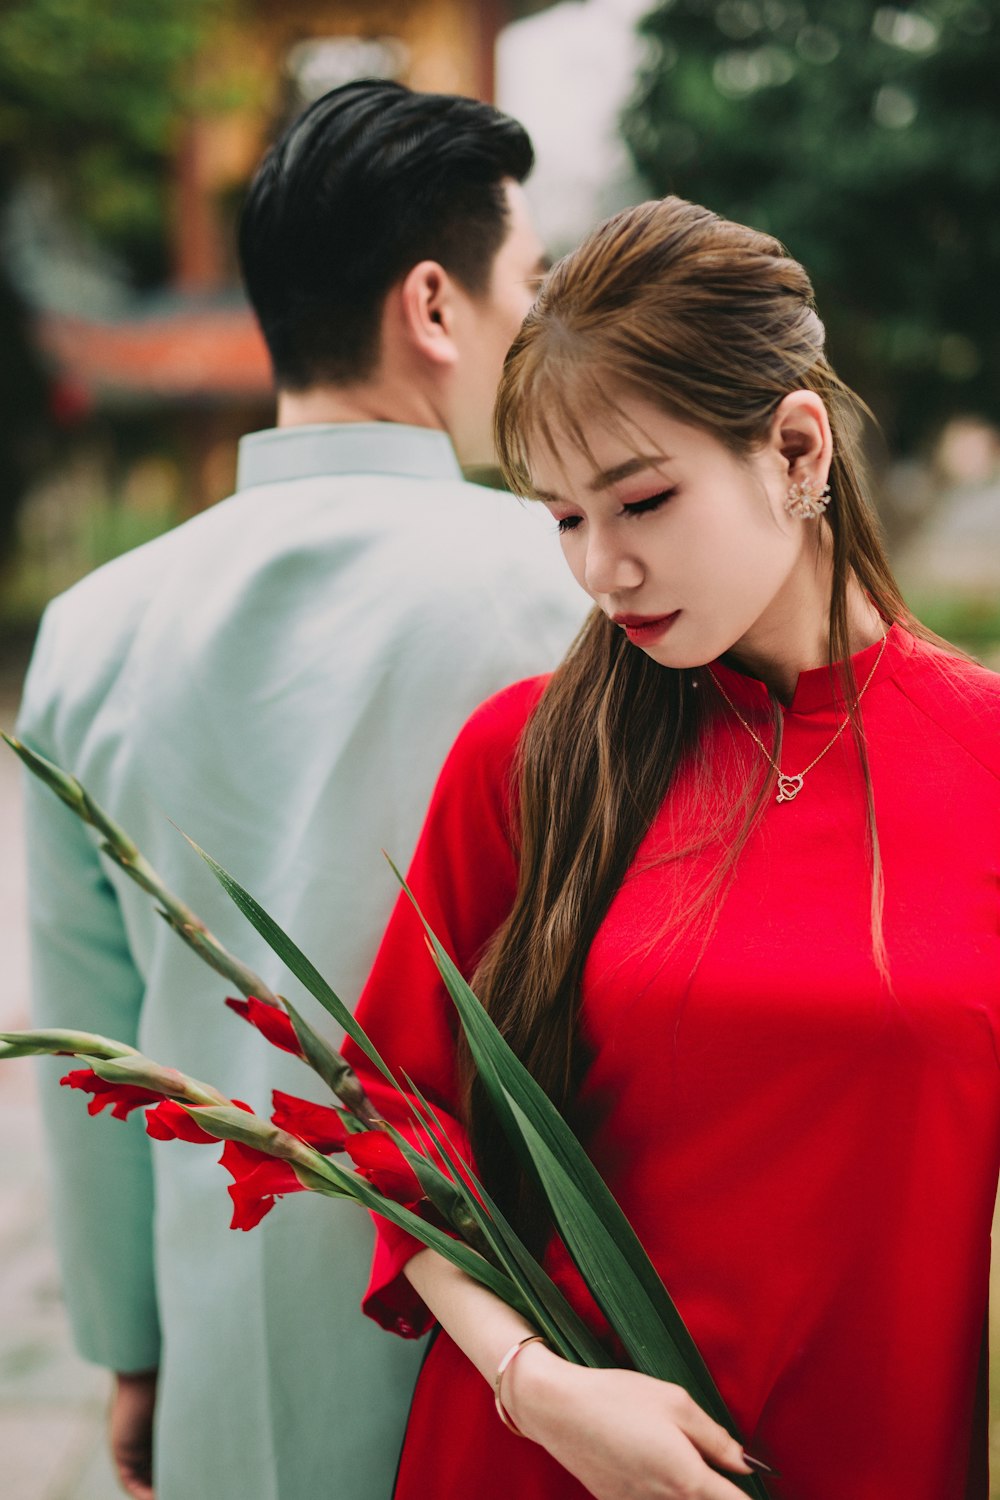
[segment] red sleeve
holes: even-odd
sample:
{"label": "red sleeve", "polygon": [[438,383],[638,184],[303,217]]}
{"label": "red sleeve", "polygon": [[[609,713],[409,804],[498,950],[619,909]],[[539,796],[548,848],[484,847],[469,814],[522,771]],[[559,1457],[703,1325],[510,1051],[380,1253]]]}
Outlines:
{"label": "red sleeve", "polygon": [[[545,686],[545,678],[516,684],[481,705],[463,728],[442,769],[408,875],[408,882],[432,929],[466,977],[470,977],[487,942],[509,912],[516,891],[517,867],[511,836],[512,765],[522,731]],[[396,1077],[410,1076],[436,1110],[456,1149],[468,1158],[468,1136],[460,1121],[456,1069],[457,1014],[427,949],[421,925],[407,897],[400,895],[356,1011],[359,1021]],[[364,1311],[387,1329],[412,1338],[425,1332],[433,1319],[401,1271],[422,1245],[406,1233],[376,1216],[377,1237],[371,1281],[363,1302]],[[375,1103],[400,1129],[410,1122],[407,1107],[349,1038],[343,1050]]]}

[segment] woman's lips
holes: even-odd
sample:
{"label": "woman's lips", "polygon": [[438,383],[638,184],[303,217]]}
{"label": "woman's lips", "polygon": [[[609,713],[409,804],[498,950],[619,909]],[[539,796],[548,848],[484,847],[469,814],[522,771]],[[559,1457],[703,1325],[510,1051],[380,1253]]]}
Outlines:
{"label": "woman's lips", "polygon": [[613,622],[623,628],[630,641],[638,645],[651,644],[665,634],[682,611],[678,610],[666,615],[657,617],[632,615],[620,615],[612,617]]}

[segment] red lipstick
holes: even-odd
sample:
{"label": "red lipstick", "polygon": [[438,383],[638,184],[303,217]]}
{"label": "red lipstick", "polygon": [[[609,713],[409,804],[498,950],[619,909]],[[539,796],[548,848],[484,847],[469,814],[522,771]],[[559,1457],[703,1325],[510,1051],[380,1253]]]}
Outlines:
{"label": "red lipstick", "polygon": [[613,622],[624,629],[630,641],[640,646],[650,644],[662,637],[681,613],[677,610],[667,615],[656,617],[624,614],[611,616]]}

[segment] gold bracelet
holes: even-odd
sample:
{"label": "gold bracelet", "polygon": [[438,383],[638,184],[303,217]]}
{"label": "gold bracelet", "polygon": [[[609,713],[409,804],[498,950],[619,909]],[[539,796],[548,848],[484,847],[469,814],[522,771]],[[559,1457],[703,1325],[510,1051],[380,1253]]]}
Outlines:
{"label": "gold bracelet", "polygon": [[519,1353],[528,1345],[535,1342],[547,1343],[544,1337],[536,1334],[524,1338],[510,1347],[500,1360],[493,1383],[496,1410],[503,1424],[519,1437],[524,1436],[505,1409],[502,1400],[502,1377]]}

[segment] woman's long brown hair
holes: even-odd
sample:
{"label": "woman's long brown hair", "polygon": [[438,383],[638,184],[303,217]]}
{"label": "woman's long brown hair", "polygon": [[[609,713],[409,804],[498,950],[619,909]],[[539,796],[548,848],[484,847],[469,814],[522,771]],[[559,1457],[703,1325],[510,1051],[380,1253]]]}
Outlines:
{"label": "woman's long brown hair", "polygon": [[[847,585],[855,578],[884,619],[923,632],[906,610],[886,559],[857,454],[860,404],[830,368],[808,276],[775,239],[674,197],[628,209],[600,227],[553,270],[508,356],[495,408],[498,452],[511,489],[531,495],[531,449],[569,437],[587,451],[587,424],[596,415],[614,420],[616,392],[639,396],[677,419],[705,430],[743,460],[766,440],[777,404],[792,390],[808,388],[824,399],[833,429],[832,502],[824,522],[832,532],[833,582],[829,622],[830,658],[840,675],[866,787],[872,866],[872,931],[876,959],[884,969],[881,935],[882,883],[873,797],[850,662]],[[695,752],[711,702],[693,687],[693,673],[657,665],[597,611],[547,688],[525,732],[518,756],[519,882],[514,907],[487,949],[472,982],[497,1025],[558,1107],[569,1112],[585,1063],[578,1025],[581,976],[590,944],[684,758]],[[478,1168],[492,1193],[536,1244],[546,1229],[536,1192],[511,1154],[466,1057],[467,1107]],[[732,868],[766,800],[772,776],[751,789],[726,842],[725,867]],[[679,917],[681,927],[712,894],[703,891]],[[775,704],[776,760],[780,755],[781,712]]]}

